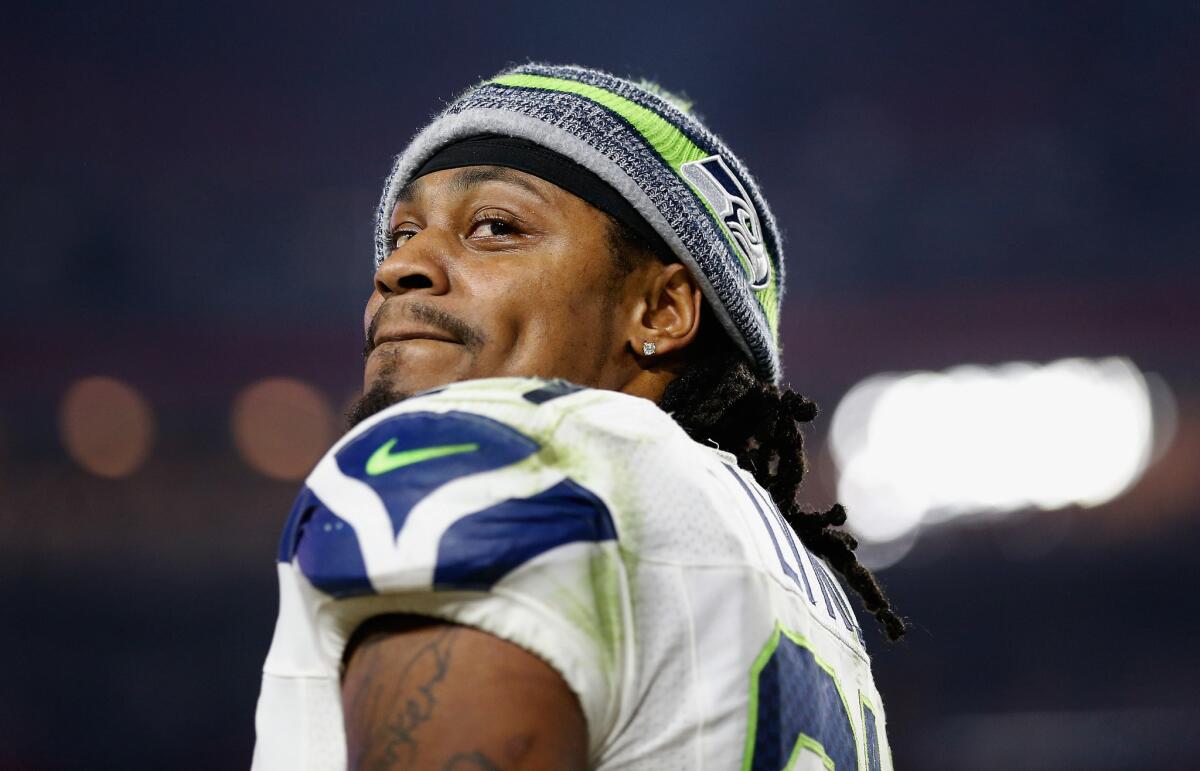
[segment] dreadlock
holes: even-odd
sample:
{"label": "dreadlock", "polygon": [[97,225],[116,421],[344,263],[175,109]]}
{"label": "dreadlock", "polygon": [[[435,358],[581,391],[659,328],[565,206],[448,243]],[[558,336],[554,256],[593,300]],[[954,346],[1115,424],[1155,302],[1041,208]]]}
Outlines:
{"label": "dreadlock", "polygon": [[846,512],[840,503],[823,512],[804,511],[796,501],[806,467],[800,424],[810,422],[818,412],[815,404],[793,391],[760,380],[726,335],[719,334],[706,341],[701,355],[668,385],[660,404],[695,441],[710,441],[735,455],[740,466],[749,470],[771,496],[785,518],[807,548],[824,559],[840,573],[861,598],[868,611],[882,624],[889,639],[896,640],[906,632],[906,623],[895,610],[871,571],[859,562],[854,552],[858,543],[852,535],[838,528],[846,522]]}

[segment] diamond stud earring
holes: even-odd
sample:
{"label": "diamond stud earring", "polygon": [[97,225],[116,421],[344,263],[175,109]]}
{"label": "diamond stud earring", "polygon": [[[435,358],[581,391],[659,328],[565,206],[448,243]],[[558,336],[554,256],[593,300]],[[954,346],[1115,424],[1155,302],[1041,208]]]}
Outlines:
{"label": "diamond stud earring", "polygon": [[651,356],[655,354],[656,350],[656,343],[649,341],[644,341],[642,347],[642,351],[643,355],[647,356]]}

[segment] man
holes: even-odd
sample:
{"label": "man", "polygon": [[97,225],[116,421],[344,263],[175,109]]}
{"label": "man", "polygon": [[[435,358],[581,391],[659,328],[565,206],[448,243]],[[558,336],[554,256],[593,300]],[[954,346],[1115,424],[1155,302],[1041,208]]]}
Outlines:
{"label": "man", "polygon": [[824,514],[802,513],[793,502],[804,469],[798,426],[816,413],[813,404],[781,388],[776,328],[783,273],[777,227],[752,179],[727,146],[656,90],[583,68],[528,65],[504,73],[462,95],[417,136],[397,161],[381,201],[373,293],[366,306],[365,394],[351,415],[356,426],[316,465],[294,507],[280,546],[281,607],[258,707],[255,769],[449,769],[890,768],[882,708],[855,618],[829,566],[841,572],[895,637],[904,627],[853,552],[840,506]]}

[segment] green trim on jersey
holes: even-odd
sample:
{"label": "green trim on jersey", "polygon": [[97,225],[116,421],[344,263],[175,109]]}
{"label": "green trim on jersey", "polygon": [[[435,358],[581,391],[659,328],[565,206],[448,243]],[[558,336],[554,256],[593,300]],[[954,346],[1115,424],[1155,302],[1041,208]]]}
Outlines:
{"label": "green trim on jersey", "polygon": [[[783,636],[810,652],[815,663],[830,676],[840,697],[857,747],[859,743],[853,721],[848,719],[851,714],[845,694],[834,667],[821,658],[813,645],[805,637],[785,629],[777,622],[773,632],[753,663],[750,674],[749,715],[746,742],[743,755],[742,771],[749,771],[752,767],[758,721],[759,678],[768,661],[773,657]],[[807,734],[800,733],[784,767],[788,770],[794,766],[802,749],[807,749],[817,755],[828,771],[835,771],[835,764],[821,743]]]}

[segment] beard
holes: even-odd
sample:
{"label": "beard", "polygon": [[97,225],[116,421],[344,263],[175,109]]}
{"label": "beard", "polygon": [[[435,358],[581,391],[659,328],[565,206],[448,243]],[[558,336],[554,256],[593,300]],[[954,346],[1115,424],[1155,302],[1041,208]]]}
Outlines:
{"label": "beard", "polygon": [[347,429],[352,429],[364,420],[391,406],[408,398],[410,394],[391,389],[386,383],[377,382],[353,404],[346,415]]}
{"label": "beard", "polygon": [[391,376],[394,371],[394,363],[389,363],[382,370],[370,387],[355,401],[346,414],[347,430],[352,429],[366,419],[391,406],[408,398],[413,394],[391,387]]}

